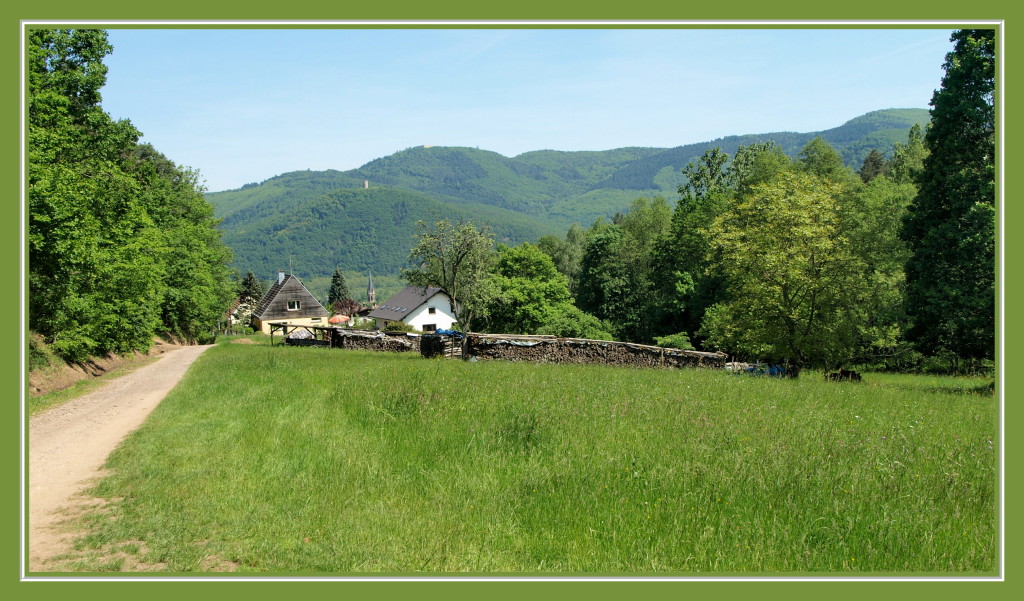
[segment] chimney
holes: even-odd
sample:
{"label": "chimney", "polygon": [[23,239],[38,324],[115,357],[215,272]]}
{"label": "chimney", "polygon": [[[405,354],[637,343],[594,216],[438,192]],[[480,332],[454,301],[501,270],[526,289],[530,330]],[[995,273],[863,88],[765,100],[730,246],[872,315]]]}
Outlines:
{"label": "chimney", "polygon": [[285,272],[279,270],[277,279],[277,283],[279,284],[283,283],[283,282],[285,278]]}

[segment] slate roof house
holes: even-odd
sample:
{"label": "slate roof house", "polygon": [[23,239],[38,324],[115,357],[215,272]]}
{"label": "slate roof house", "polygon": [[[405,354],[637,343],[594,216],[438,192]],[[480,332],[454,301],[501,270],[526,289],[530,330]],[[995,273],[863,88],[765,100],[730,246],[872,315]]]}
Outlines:
{"label": "slate roof house", "polygon": [[327,326],[327,319],[331,314],[315,299],[296,276],[279,271],[277,280],[260,301],[252,315],[254,329],[270,334],[270,325],[282,323],[301,325],[318,325]]}
{"label": "slate roof house", "polygon": [[451,299],[444,289],[433,287],[408,286],[369,313],[367,317],[374,318],[377,329],[382,329],[390,322],[402,322],[424,332],[429,332],[441,329],[451,329],[457,320],[453,312]]}

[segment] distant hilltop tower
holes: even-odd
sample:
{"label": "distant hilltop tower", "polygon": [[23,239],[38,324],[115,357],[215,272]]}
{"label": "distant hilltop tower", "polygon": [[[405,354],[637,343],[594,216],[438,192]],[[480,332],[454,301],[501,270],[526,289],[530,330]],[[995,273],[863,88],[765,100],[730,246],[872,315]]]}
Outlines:
{"label": "distant hilltop tower", "polygon": [[368,303],[373,309],[377,309],[376,295],[372,275],[370,271],[368,281],[367,295]]}
{"label": "distant hilltop tower", "polygon": [[364,179],[364,189],[368,189],[369,187],[369,182],[367,178],[365,181]]}

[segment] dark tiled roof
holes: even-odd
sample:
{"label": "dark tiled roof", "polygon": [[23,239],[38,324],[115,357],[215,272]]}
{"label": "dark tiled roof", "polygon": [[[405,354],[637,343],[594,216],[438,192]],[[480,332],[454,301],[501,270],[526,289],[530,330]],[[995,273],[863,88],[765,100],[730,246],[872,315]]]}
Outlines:
{"label": "dark tiled roof", "polygon": [[378,308],[369,313],[368,317],[382,319],[390,321],[401,321],[432,297],[439,292],[444,293],[443,289],[435,287],[408,286],[392,297]]}

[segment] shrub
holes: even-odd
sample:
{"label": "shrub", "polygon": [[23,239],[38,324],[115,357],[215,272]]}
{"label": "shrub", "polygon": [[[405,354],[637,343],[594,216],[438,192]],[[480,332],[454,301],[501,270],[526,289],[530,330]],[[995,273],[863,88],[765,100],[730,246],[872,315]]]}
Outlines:
{"label": "shrub", "polygon": [[655,337],[655,342],[657,346],[682,350],[693,350],[694,348],[688,336],[685,332],[678,333],[662,337]]}
{"label": "shrub", "polygon": [[417,332],[418,330],[412,326],[406,323],[402,322],[390,322],[385,325],[384,330],[388,332]]}

